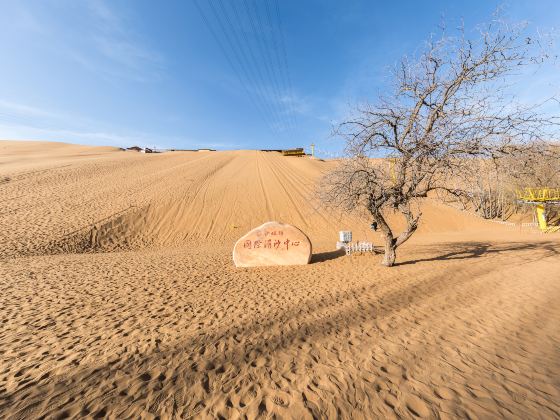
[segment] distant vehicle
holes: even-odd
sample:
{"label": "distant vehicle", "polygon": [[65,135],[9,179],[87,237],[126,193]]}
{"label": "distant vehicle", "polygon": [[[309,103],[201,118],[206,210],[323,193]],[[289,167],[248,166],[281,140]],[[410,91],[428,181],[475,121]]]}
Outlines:
{"label": "distant vehicle", "polygon": [[282,150],[282,154],[285,156],[296,156],[300,157],[302,156],[306,156],[306,155],[303,148],[296,148],[294,149],[288,149]]}
{"label": "distant vehicle", "polygon": [[128,151],[145,152],[144,149],[138,146],[132,146],[125,149]]}

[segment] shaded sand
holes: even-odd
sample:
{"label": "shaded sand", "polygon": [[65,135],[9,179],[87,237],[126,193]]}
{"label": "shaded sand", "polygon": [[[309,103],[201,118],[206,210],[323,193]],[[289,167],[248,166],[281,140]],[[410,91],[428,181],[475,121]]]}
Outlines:
{"label": "shaded sand", "polygon": [[[459,417],[560,418],[560,237],[510,230],[431,202],[424,203],[425,220],[418,234],[398,252],[399,266],[389,269],[380,266],[381,255],[343,257],[333,250],[339,228],[353,229],[355,239],[368,239],[380,244],[378,235],[366,230],[368,222],[350,218],[332,218],[306,200],[316,178],[333,163],[249,151],[150,155],[48,143],[0,142],[0,282],[0,418],[74,417],[156,418],[222,417],[332,418]],[[236,269],[231,260],[231,248],[238,236],[271,218],[296,225],[310,235],[315,253],[309,266]]]}

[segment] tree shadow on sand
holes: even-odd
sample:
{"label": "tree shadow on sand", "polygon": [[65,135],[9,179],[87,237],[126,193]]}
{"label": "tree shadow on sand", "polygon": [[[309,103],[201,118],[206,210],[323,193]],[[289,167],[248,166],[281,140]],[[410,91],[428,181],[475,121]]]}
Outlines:
{"label": "tree shadow on sand", "polygon": [[[376,322],[389,317],[407,307],[414,305],[455,286],[472,282],[474,278],[447,279],[442,285],[441,278],[437,277],[378,295],[375,283],[357,288],[351,293],[340,291],[307,300],[295,306],[286,308],[271,316],[241,322],[189,337],[164,350],[156,349],[144,354],[139,353],[116,359],[112,362],[69,369],[63,374],[50,377],[42,383],[36,381],[0,395],[4,401],[0,403],[0,412],[17,403],[15,408],[18,413],[25,413],[35,401],[24,397],[28,393],[45,396],[55,385],[67,399],[78,399],[80,390],[102,388],[103,392],[92,400],[85,400],[81,415],[106,416],[105,407],[100,413],[92,409],[99,401],[115,393],[115,388],[106,381],[106,377],[112,377],[123,371],[128,380],[157,381],[144,373],[154,366],[165,366],[173,371],[173,376],[184,389],[189,389],[201,384],[207,398],[225,385],[249,375],[255,379],[256,357],[262,357],[272,364],[280,353],[288,351],[302,352],[303,344],[339,335],[369,320]],[[153,394],[149,395],[148,388],[141,390],[135,401],[118,402],[115,398],[108,407],[124,411],[147,405],[159,394],[166,399],[168,390],[161,385]],[[58,407],[51,401],[47,401],[52,408],[45,411],[45,417],[58,416],[65,406]],[[251,371],[242,371],[241,366],[252,365]],[[210,376],[215,384],[210,386]],[[75,383],[81,383],[82,387],[76,387]],[[195,402],[195,397],[186,407]],[[341,309],[328,311],[333,308]]]}
{"label": "tree shadow on sand", "polygon": [[[177,382],[176,387],[187,389],[200,385],[204,391],[201,401],[225,387],[240,383],[241,379],[253,382],[258,369],[280,369],[274,364],[283,352],[303,352],[303,344],[328,338],[335,340],[346,332],[364,323],[375,323],[388,318],[408,307],[419,304],[439,295],[445,295],[453,288],[467,286],[477,281],[475,276],[446,276],[436,275],[406,285],[394,290],[390,289],[380,293],[375,282],[347,291],[334,291],[318,298],[314,297],[264,317],[254,317],[206,332],[202,330],[164,349],[155,349],[150,352],[130,354],[101,365],[85,366],[69,370],[63,374],[50,377],[42,383],[35,381],[10,391],[1,390],[0,412],[17,403],[16,411],[23,413],[35,402],[25,397],[27,393],[43,396],[48,394],[48,390],[55,386],[67,398],[80,399],[80,389],[103,388],[102,392],[90,401],[85,400],[82,415],[95,415],[93,408],[102,399],[114,395],[117,391],[106,378],[115,376],[121,371],[130,382],[154,366],[166,366]],[[443,255],[400,263],[411,264],[427,261],[477,258],[485,254],[505,253],[526,250],[542,251],[529,258],[534,262],[560,253],[560,243],[542,242],[531,244],[516,243],[491,246],[486,243],[441,244],[451,250]],[[168,397],[169,389],[163,387],[163,381],[152,396],[143,388],[135,400],[121,401],[111,400],[107,407],[115,409],[119,403],[121,412],[150,405],[156,397],[163,399]],[[324,261],[340,256],[337,251],[314,254],[313,262]],[[45,411],[46,416],[58,414],[64,409],[63,405],[57,408]],[[185,405],[185,410],[196,409],[197,397]],[[257,357],[264,358],[270,366],[257,367],[256,362]],[[157,382],[160,377],[152,378],[145,374],[139,378]],[[427,251],[442,251],[440,246]],[[252,368],[245,371],[240,368],[246,365]],[[82,387],[76,387],[75,383],[81,383]],[[524,259],[516,264],[526,263]]]}
{"label": "tree shadow on sand", "polygon": [[[554,255],[558,255],[560,252],[558,244],[553,242],[535,243],[515,243],[504,245],[499,245],[487,243],[470,242],[465,243],[451,244],[445,244],[450,250],[443,254],[425,258],[421,258],[402,262],[395,264],[395,266],[409,265],[424,262],[472,259],[481,257],[487,254],[498,254],[506,252],[534,250],[545,250]],[[430,249],[430,253],[437,252],[438,248]]]}

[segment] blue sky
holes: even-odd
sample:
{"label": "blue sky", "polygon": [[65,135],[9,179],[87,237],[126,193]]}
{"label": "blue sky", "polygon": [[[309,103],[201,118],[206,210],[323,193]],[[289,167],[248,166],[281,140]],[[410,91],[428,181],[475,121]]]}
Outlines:
{"label": "blue sky", "polygon": [[[450,28],[463,20],[467,29],[488,20],[498,5],[505,5],[506,17],[514,21],[528,20],[534,30],[552,30],[560,21],[560,3],[556,0],[498,2],[487,0],[460,1],[256,0],[113,1],[59,0],[0,0],[0,139],[36,139],[88,144],[127,146],[134,144],[164,148],[198,148],[237,149],[306,147],[313,141],[324,154],[337,149],[336,140],[331,137],[332,125],[347,115],[352,105],[373,98],[388,85],[389,70],[402,55],[414,53],[444,18]],[[535,77],[526,78],[518,87],[520,96],[529,100],[560,90],[560,69],[556,66]]]}

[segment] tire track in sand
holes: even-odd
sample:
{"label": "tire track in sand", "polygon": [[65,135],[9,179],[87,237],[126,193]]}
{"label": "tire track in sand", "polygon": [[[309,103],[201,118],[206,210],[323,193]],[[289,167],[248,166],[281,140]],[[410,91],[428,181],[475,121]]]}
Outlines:
{"label": "tire track in sand", "polygon": [[262,174],[260,160],[261,162],[263,152],[255,151],[256,159],[257,176],[261,190],[265,200],[267,214],[267,218],[273,218],[273,207],[269,196],[265,187]]}
{"label": "tire track in sand", "polygon": [[[215,166],[207,173],[205,175],[198,185],[200,185],[191,201],[190,211],[193,211],[198,201],[197,199],[202,193],[202,203],[198,212],[196,219],[192,225],[192,231],[196,232],[201,223],[206,217],[206,207],[208,191],[216,175],[220,172],[234,160],[236,156],[229,155]],[[191,236],[190,232],[187,236]]]}
{"label": "tire track in sand", "polygon": [[[280,176],[277,170],[273,167],[277,166],[274,163],[270,162],[270,159],[266,159],[267,166],[270,171],[274,176],[276,180],[281,187],[285,194],[285,195],[291,203],[293,208],[298,215],[302,224],[303,225],[308,226],[306,219],[303,214],[300,210],[300,206],[292,196],[290,192],[286,187],[282,181]],[[262,153],[267,153],[265,152],[259,152]]]}

